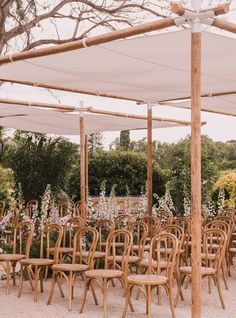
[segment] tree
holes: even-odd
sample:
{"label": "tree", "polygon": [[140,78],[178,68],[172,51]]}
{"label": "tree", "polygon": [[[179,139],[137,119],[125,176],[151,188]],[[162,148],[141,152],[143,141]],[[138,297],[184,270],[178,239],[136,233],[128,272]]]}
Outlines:
{"label": "tree", "polygon": [[101,133],[93,133],[95,134],[90,134],[88,138],[88,150],[90,154],[92,154],[96,151],[101,150],[103,149],[102,144],[102,138],[103,138]]}
{"label": "tree", "polygon": [[[143,18],[155,19],[158,17],[165,17],[168,13],[166,7],[168,1],[159,1],[155,2],[147,0],[123,0],[119,1],[113,0],[98,1],[88,0],[58,0],[54,1],[44,0],[2,0],[0,3],[0,54],[5,54],[6,52],[18,50],[29,50],[43,45],[58,44],[81,39],[91,35],[92,32],[99,32],[104,33],[104,29],[115,30],[122,26],[133,25]],[[65,22],[68,28],[65,32]]]}
{"label": "tree", "polygon": [[4,159],[5,165],[13,169],[16,183],[21,183],[25,200],[27,201],[34,198],[39,199],[45,190],[47,183],[51,185],[54,192],[60,188],[65,189],[73,166],[78,159],[79,161],[77,145],[71,143],[62,138],[55,138],[49,137],[43,134],[25,133],[17,131],[14,138],[17,144],[17,146],[10,147],[5,154],[5,158]]}
{"label": "tree", "polygon": [[127,151],[129,150],[130,144],[130,131],[128,130],[124,130],[120,132],[120,150]]}
{"label": "tree", "polygon": [[[171,193],[174,200],[175,205],[180,213],[183,211],[183,207],[184,197],[191,198],[191,165],[190,142],[190,137],[187,137],[175,145],[174,144],[172,154],[169,153],[170,157],[169,159],[171,163],[170,167],[171,187]],[[201,166],[201,176],[202,174],[201,183],[202,203],[207,203],[212,192],[212,188],[218,175],[217,156],[217,149],[214,142],[206,136],[202,136],[201,145],[202,143]]]}

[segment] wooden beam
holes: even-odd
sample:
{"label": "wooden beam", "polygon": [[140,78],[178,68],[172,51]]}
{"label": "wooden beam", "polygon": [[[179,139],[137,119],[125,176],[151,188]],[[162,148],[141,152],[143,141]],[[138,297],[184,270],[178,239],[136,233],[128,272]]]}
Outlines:
{"label": "wooden beam", "polygon": [[81,209],[81,215],[84,220],[86,220],[86,211],[85,192],[85,143],[84,124],[84,117],[82,113],[80,116],[80,191]]}
{"label": "wooden beam", "polygon": [[[216,7],[200,10],[200,13],[203,12],[213,11],[215,15],[216,16],[220,15],[225,14],[228,12],[229,12],[229,4],[227,3],[223,4],[221,4]],[[195,12],[193,11],[185,8],[179,3],[172,3],[171,6],[171,12],[177,15],[182,16],[184,15],[186,11],[188,11]]]}
{"label": "wooden beam", "polygon": [[82,40],[73,41],[68,43],[52,46],[35,50],[27,51],[22,52],[13,54],[9,56],[4,56],[0,58],[0,65],[14,61],[18,61],[23,60],[50,55],[61,53],[93,46],[110,42],[116,40],[127,38],[145,33],[154,31],[170,27],[175,25],[174,19],[168,17],[166,18],[132,27],[92,37],[82,39]]}
{"label": "wooden beam", "polygon": [[66,105],[54,104],[50,103],[46,103],[30,101],[17,100],[4,98],[0,98],[0,103],[2,103],[12,105],[35,107],[45,108],[49,108],[57,110],[64,110],[70,112],[75,111],[76,109],[75,107]]}
{"label": "wooden beam", "polygon": [[224,30],[232,33],[236,33],[236,24],[225,20],[219,19],[213,19],[213,21],[212,26],[213,26],[222,30]]}
{"label": "wooden beam", "polygon": [[36,83],[28,81],[15,80],[5,79],[0,79],[1,84],[2,83],[7,82],[14,84],[26,85],[27,86],[38,87],[48,89],[63,91],[72,93],[89,95],[93,96],[109,98],[125,100],[129,101],[142,102],[144,101],[140,100],[129,98],[122,96],[110,94],[107,94],[103,92],[87,90],[78,89],[55,85],[40,83]]}
{"label": "wooden beam", "polygon": [[[236,114],[233,114],[225,112],[220,111],[216,111],[202,107],[201,106],[201,111],[207,112],[215,114],[224,115],[229,116],[236,117]],[[185,106],[177,106],[173,104],[163,103],[159,104],[163,106],[168,106],[173,107],[186,109],[190,110],[192,108]],[[202,124],[204,123],[206,122],[202,122]]]}
{"label": "wooden beam", "polygon": [[201,66],[201,32],[197,32],[192,34],[191,39],[191,97],[192,95],[191,104],[191,118],[192,122],[191,131],[191,200],[192,204],[191,219],[191,234],[192,242],[191,246],[192,250],[191,256],[192,272],[192,318],[201,318],[201,117],[200,94]]}
{"label": "wooden beam", "polygon": [[[106,115],[114,116],[119,117],[129,118],[138,119],[142,119],[147,120],[148,118],[148,116],[140,115],[125,113],[109,111],[97,109],[91,108],[93,107],[88,107],[87,112],[92,113]],[[152,117],[152,120],[155,121],[166,122],[178,124],[183,125],[191,125],[191,122],[182,120],[178,120],[174,119],[157,117]]]}
{"label": "wooden beam", "polygon": [[[75,107],[68,105],[55,104],[30,101],[17,100],[4,98],[0,98],[0,103],[8,104],[13,106],[17,105],[22,106],[37,107],[50,109],[50,108],[60,112],[72,112],[77,110]],[[147,116],[133,114],[117,112],[95,109],[90,106],[83,109],[86,112],[98,114],[119,117],[127,118],[140,119],[147,120]],[[191,125],[191,122],[182,120],[178,120],[174,119],[157,117],[153,117],[153,121],[166,122],[183,125],[185,126],[187,125]]]}
{"label": "wooden beam", "polygon": [[153,105],[149,104],[147,106],[147,112],[148,116],[147,123],[147,183],[148,207],[148,214],[151,215],[152,215],[152,211],[153,193],[152,180],[153,175],[152,162],[153,158],[152,139],[152,106]]}
{"label": "wooden beam", "polygon": [[[236,94],[236,91],[234,90],[230,90],[232,91],[222,91],[210,93],[207,93],[201,94],[201,98],[208,97],[212,97],[223,96]],[[165,103],[178,101],[185,100],[190,100],[191,98],[191,96],[187,95],[189,96],[184,96],[177,98],[167,99],[158,101],[158,104],[165,104]]]}

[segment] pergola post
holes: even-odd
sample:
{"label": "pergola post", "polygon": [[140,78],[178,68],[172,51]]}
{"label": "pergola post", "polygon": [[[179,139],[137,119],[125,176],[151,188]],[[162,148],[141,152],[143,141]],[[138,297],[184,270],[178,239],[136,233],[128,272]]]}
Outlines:
{"label": "pergola post", "polygon": [[80,190],[81,210],[81,215],[84,220],[85,220],[86,216],[85,201],[85,143],[84,124],[84,115],[82,110],[80,113]]}
{"label": "pergola post", "polygon": [[85,135],[85,200],[87,206],[88,200],[88,137],[89,136]]}
{"label": "pergola post", "polygon": [[[191,48],[191,122],[192,120],[191,129],[191,191],[192,213],[191,217],[192,251],[191,255],[192,271],[192,318],[201,318],[201,107],[200,103],[201,91],[201,27],[199,19],[194,19],[192,23]],[[201,4],[201,0],[192,0],[192,7],[196,10],[200,10]]]}
{"label": "pergola post", "polygon": [[151,215],[152,213],[152,198],[153,196],[152,179],[153,172],[152,167],[153,152],[152,147],[152,105],[153,104],[149,103],[147,105],[147,185],[148,205],[148,214]]}

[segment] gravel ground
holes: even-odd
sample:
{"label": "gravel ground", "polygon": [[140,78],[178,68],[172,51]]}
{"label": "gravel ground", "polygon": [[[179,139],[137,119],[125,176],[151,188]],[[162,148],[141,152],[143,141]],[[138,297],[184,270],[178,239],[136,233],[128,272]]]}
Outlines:
{"label": "gravel ground", "polygon": [[[24,285],[21,297],[18,299],[17,292],[18,288],[11,286],[10,295],[5,296],[5,281],[0,281],[0,317],[13,318],[72,318],[76,317],[87,318],[95,318],[103,317],[102,296],[98,287],[96,288],[99,301],[99,307],[94,304],[91,293],[89,292],[83,314],[79,314],[79,308],[81,301],[83,282],[78,280],[76,285],[72,311],[68,311],[68,306],[67,297],[62,298],[56,285],[51,305],[46,305],[47,298],[50,285],[50,280],[45,282],[43,294],[39,294],[39,300],[35,304],[33,301],[33,295],[28,282],[24,282]],[[207,280],[204,280],[202,286],[202,317],[207,318],[231,318],[236,317],[236,302],[235,298],[236,292],[236,264],[232,268],[232,277],[228,279],[229,291],[222,286],[226,309],[222,309],[216,289],[212,283],[212,294],[208,294],[207,289]],[[110,286],[109,291],[109,317],[121,317],[124,304],[124,298],[118,281],[115,287]],[[176,318],[187,318],[191,317],[191,285],[188,288],[183,290],[184,296],[184,301],[180,300],[176,309]],[[153,317],[167,318],[171,317],[170,306],[163,290],[162,297],[162,304],[157,306],[157,297],[153,293],[152,306]],[[141,295],[139,300],[133,300],[135,313],[129,313],[126,317],[138,317],[136,318],[146,317],[145,312],[145,300]],[[62,286],[67,294],[66,284]]]}

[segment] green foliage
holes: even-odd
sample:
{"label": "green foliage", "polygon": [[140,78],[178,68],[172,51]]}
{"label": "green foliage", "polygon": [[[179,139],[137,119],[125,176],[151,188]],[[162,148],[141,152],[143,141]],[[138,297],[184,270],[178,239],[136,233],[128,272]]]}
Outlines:
{"label": "green foliage", "polygon": [[128,130],[124,130],[120,132],[120,150],[124,151],[128,151],[129,150],[130,142],[130,131]]}
{"label": "green foliage", "polygon": [[89,135],[88,140],[88,150],[90,154],[94,153],[95,151],[102,150],[103,146],[102,148],[102,134],[100,133],[96,133]]}
{"label": "green foliage", "polygon": [[38,134],[17,132],[14,138],[17,143],[17,146],[10,147],[5,154],[4,159],[5,164],[6,164],[13,169],[16,182],[20,182],[22,186],[24,198],[27,201],[33,198],[39,198],[41,197],[46,187],[50,183],[54,191],[59,188],[65,188],[67,184],[70,172],[74,163],[78,159],[77,146],[69,142],[62,138],[53,138],[42,134]]}
{"label": "green foliage", "polygon": [[[119,195],[125,195],[127,190],[127,184],[131,195],[139,195],[142,187],[145,187],[147,176],[147,160],[145,154],[131,152],[117,151],[100,151],[93,154],[93,156],[89,158],[89,190],[91,195],[98,195],[100,192],[101,181],[106,180],[106,186],[107,192],[111,191],[113,185],[116,184],[116,193]],[[153,164],[153,185],[154,191],[161,195],[165,192],[164,184],[165,182],[165,177],[155,161]],[[68,192],[70,196],[75,195],[78,199],[79,189],[79,167],[75,166],[74,172],[71,174],[71,178],[69,184]]]}
{"label": "green foliage", "polygon": [[5,167],[0,166],[0,185],[1,183],[0,192],[0,200],[6,201],[7,204],[9,204],[13,190],[15,185],[13,173],[12,169],[8,168],[3,168]]}
{"label": "green foliage", "polygon": [[[174,146],[171,157],[172,159],[171,164],[169,168],[171,172],[171,192],[175,205],[177,208],[178,212],[183,212],[183,207],[184,197],[191,198],[191,167],[190,144],[190,137],[187,137]],[[217,177],[217,150],[212,140],[205,136],[202,136],[202,155],[201,159],[202,187],[202,203],[204,204],[208,201],[211,194],[212,188],[215,181]]]}
{"label": "green foliage", "polygon": [[225,142],[227,143],[220,142],[216,142],[215,144],[217,148],[217,154],[219,165],[219,169],[222,170],[229,170],[236,169],[236,140],[233,140],[229,141]]}
{"label": "green foliage", "polygon": [[236,172],[232,172],[232,173],[227,174],[220,177],[216,182],[213,188],[213,193],[215,198],[221,190],[224,190],[225,194],[225,199],[224,206],[227,207],[231,207],[235,208],[236,206]]}

